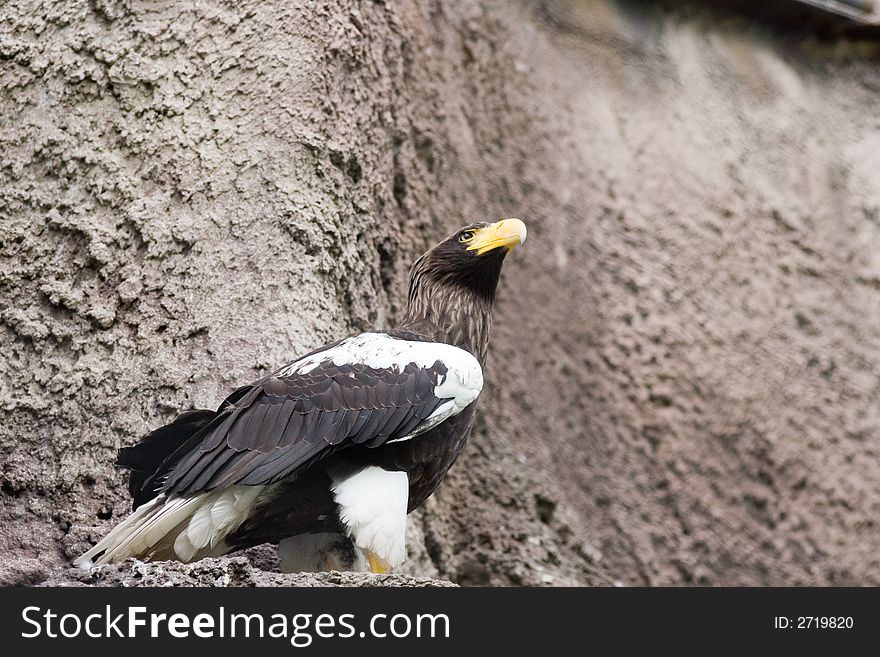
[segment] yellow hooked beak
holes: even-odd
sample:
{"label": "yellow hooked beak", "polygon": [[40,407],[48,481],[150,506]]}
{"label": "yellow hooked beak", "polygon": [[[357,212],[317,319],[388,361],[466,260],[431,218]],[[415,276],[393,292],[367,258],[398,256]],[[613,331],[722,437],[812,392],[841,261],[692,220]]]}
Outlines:
{"label": "yellow hooked beak", "polygon": [[504,247],[509,251],[526,240],[527,230],[525,225],[520,219],[510,218],[498,222],[486,227],[476,230],[473,238],[466,250],[476,250],[478,256],[497,248]]}

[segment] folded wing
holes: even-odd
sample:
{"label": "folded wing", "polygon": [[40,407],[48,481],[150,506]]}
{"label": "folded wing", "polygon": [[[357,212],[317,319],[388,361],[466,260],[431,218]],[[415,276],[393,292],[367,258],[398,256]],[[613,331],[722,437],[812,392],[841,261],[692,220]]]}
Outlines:
{"label": "folded wing", "polygon": [[[307,356],[244,389],[240,389],[221,406],[217,413],[162,461],[151,475],[137,471],[137,485],[132,486],[137,505],[161,493],[181,495],[226,488],[235,485],[263,485],[275,482],[331,454],[354,445],[374,447],[393,441],[408,439],[461,411],[476,399],[483,384],[479,363],[469,352],[446,344],[400,339],[384,333],[367,333],[341,342]],[[139,461],[122,449],[120,464]],[[149,440],[129,450],[147,450]]]}

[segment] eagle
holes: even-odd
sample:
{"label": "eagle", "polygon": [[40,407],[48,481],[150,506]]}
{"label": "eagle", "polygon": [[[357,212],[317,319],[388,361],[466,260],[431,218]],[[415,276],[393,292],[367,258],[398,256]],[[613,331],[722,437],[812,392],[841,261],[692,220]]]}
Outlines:
{"label": "eagle", "polygon": [[281,569],[288,572],[312,570],[354,570],[384,573],[401,565],[406,555],[406,516],[424,503],[459,456],[471,432],[483,381],[493,304],[505,255],[526,239],[526,225],[516,218],[494,222],[476,222],[463,227],[419,257],[411,268],[406,312],[396,328],[365,332],[328,344],[231,393],[216,410],[190,410],[118,452],[117,465],[128,470],[133,512],[74,563],[84,568],[129,559],[193,561],[265,543],[277,543]]}

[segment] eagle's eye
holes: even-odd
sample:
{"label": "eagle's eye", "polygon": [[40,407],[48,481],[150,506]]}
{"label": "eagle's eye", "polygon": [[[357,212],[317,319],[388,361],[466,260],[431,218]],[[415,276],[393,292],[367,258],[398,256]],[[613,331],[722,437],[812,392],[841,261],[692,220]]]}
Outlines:
{"label": "eagle's eye", "polygon": [[463,243],[469,242],[473,239],[474,235],[474,231],[470,230],[467,230],[462,232],[459,236],[459,241]]}

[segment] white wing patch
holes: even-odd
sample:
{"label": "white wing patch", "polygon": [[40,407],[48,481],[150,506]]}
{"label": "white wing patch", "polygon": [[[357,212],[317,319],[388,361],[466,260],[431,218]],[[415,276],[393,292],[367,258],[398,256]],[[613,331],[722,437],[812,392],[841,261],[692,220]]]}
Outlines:
{"label": "white wing patch", "polygon": [[387,471],[377,466],[370,466],[353,475],[340,479],[333,478],[332,489],[335,501],[339,506],[339,515],[349,535],[358,547],[372,551],[394,568],[402,564],[406,556],[405,535],[409,488],[408,476],[405,472]]}
{"label": "white wing patch", "polygon": [[432,367],[438,360],[446,366],[447,372],[434,387],[434,396],[449,400],[436,409],[418,429],[410,435],[391,442],[407,439],[422,432],[459,413],[476,400],[482,390],[483,380],[482,370],[478,360],[466,350],[444,343],[402,340],[380,333],[365,333],[347,339],[330,349],[324,350],[296,361],[278,372],[279,376],[308,373],[329,359],[336,366],[359,363],[375,369],[391,369],[400,373],[410,362],[426,369]]}

